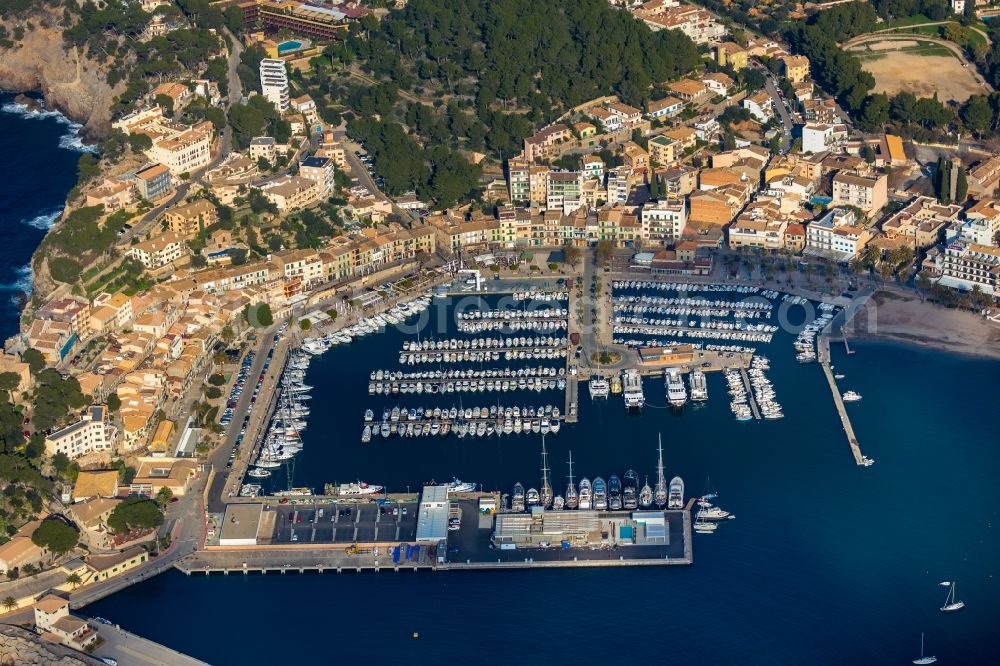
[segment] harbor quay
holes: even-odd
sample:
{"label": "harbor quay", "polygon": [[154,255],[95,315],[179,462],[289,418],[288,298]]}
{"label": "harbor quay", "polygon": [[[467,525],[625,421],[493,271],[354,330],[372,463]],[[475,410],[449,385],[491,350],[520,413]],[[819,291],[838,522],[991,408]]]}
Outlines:
{"label": "harbor quay", "polygon": [[692,501],[682,509],[625,511],[582,510],[552,511],[536,505],[525,512],[497,511],[499,496],[495,493],[457,493],[450,498],[447,486],[425,486],[417,501],[411,496],[364,501],[318,499],[296,502],[234,502],[228,505],[219,531],[201,550],[174,563],[183,573],[273,573],[317,571],[442,570],[692,564]]}

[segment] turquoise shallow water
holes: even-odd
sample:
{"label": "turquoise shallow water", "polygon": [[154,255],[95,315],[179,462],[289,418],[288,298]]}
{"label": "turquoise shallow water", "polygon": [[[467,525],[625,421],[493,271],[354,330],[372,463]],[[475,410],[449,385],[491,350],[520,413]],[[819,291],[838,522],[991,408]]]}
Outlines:
{"label": "turquoise shallow water", "polygon": [[[650,408],[641,416],[627,417],[618,399],[597,405],[581,398],[581,423],[547,439],[558,492],[564,487],[565,459],[572,448],[577,475],[606,476],[634,467],[641,476],[654,473],[657,433],[663,434],[668,476],[683,475],[689,494],[700,490],[709,475],[720,494],[719,503],[738,517],[711,535],[695,535],[693,567],[605,570],[188,578],[172,572],[90,606],[88,611],[213,663],[329,663],[346,659],[406,656],[419,662],[456,657],[482,664],[525,658],[621,658],[698,663],[865,664],[906,663],[918,653],[920,631],[927,632],[928,651],[945,663],[992,663],[1000,642],[993,628],[1000,617],[996,473],[1000,465],[992,396],[1000,374],[1000,364],[884,343],[857,342],[850,357],[836,344],[833,353],[842,388],[860,391],[865,400],[848,408],[864,452],[878,462],[869,469],[855,467],[820,367],[795,363],[790,336],[781,333],[767,350],[774,385],[787,417],[780,421],[738,423],[730,415],[723,377],[710,374],[708,405],[681,414]],[[382,404],[366,392],[370,370],[397,367],[402,334],[391,331],[333,350],[312,363],[306,382],[315,387],[306,447],[296,462],[293,482],[320,488],[325,481],[362,479],[398,490],[455,475],[491,488],[538,484],[540,440],[537,436],[488,440],[395,439],[363,445],[358,440],[364,408]],[[956,579],[968,609],[951,617],[940,614],[942,579]],[[646,380],[647,400],[662,403],[662,380]],[[496,393],[463,398],[464,404],[490,404]],[[556,401],[557,392],[532,394],[531,404]]]}

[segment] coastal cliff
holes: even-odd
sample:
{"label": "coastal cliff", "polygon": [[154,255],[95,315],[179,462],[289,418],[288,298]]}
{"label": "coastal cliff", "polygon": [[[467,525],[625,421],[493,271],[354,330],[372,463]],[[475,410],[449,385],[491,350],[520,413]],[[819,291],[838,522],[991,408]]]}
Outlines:
{"label": "coastal cliff", "polygon": [[79,55],[78,48],[66,47],[55,14],[43,13],[32,16],[32,20],[23,23],[24,36],[12,48],[0,49],[0,89],[12,92],[38,92],[42,94],[48,107],[55,109],[84,126],[84,135],[90,138],[100,138],[109,134],[111,124],[110,109],[116,91],[107,84],[104,68],[97,63]]}

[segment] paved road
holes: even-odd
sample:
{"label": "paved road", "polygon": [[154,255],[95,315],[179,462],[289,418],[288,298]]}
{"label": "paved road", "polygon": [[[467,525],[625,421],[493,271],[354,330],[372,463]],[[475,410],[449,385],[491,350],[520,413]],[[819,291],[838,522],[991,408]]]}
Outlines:
{"label": "paved road", "polygon": [[96,657],[109,657],[116,660],[120,666],[207,666],[206,662],[198,660],[114,626],[98,624],[99,633],[104,643],[93,652]]}
{"label": "paved road", "polygon": [[784,104],[783,99],[778,93],[778,89],[776,78],[767,70],[762,68],[766,78],[765,89],[772,100],[775,108],[781,120],[783,125],[781,147],[781,153],[786,154],[790,151],[792,143],[792,132],[794,125],[790,113]]}
{"label": "paved road", "polygon": [[378,188],[365,166],[353,152],[362,148],[347,136],[343,125],[334,130],[334,139],[344,147],[345,157],[351,170],[357,178],[359,183],[370,191],[378,200],[392,202],[393,212],[412,222],[418,221],[418,217],[411,212],[400,208],[385,194]]}
{"label": "paved road", "polygon": [[[168,207],[173,206],[185,198],[195,178],[193,173],[192,178],[178,186],[173,195],[165,202],[157,206],[142,216],[138,222],[119,239],[118,246],[129,246],[133,237],[142,235]],[[239,39],[227,29],[223,29],[231,44],[228,61],[228,83],[229,89],[225,109],[227,114],[234,101],[242,98],[242,90],[240,81],[237,71],[243,47]],[[198,171],[202,173],[216,167],[227,157],[231,150],[232,138],[232,131],[228,124],[222,131],[216,155],[206,167]]]}
{"label": "paved road", "polygon": [[[898,26],[894,28],[887,28],[874,31],[870,34],[893,32],[899,31],[904,32],[911,29],[920,27],[944,25],[952,23],[959,25],[957,21],[949,20],[945,20],[902,26]],[[991,44],[991,40],[988,34],[979,28],[969,25],[966,28],[977,33],[984,38],[987,44]],[[843,0],[846,2],[855,0]]]}

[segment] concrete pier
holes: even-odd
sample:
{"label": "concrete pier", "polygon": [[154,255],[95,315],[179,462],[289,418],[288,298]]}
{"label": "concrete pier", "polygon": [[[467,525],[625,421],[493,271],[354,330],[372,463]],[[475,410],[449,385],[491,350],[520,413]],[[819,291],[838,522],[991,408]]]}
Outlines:
{"label": "concrete pier", "polygon": [[[826,377],[833,395],[833,399],[856,464],[862,465],[865,461],[856,437],[840,391],[830,365],[830,341],[828,333],[824,332],[817,339],[818,360]],[[846,347],[846,335],[844,339]]]}
{"label": "concrete pier", "polygon": [[862,454],[843,400],[832,371],[828,362],[823,362],[821,365],[828,381],[833,395],[835,405],[841,420],[842,426],[847,436],[848,442],[857,465],[863,465],[864,458]]}
{"label": "concrete pier", "polygon": [[567,423],[576,423],[578,420],[578,408],[579,378],[575,375],[571,375],[567,379],[565,394],[565,400],[564,421]]}
{"label": "concrete pier", "polygon": [[761,420],[760,412],[757,404],[755,398],[749,378],[745,367],[741,367],[740,372],[747,395],[748,403],[756,420]]}

